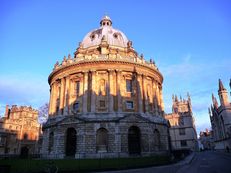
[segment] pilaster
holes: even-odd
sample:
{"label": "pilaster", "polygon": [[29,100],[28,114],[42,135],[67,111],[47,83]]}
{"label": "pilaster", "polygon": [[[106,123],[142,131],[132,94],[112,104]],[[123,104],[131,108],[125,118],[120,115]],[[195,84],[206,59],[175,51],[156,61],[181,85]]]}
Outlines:
{"label": "pilaster", "polygon": [[66,77],[65,86],[65,91],[64,98],[65,96],[64,103],[64,115],[68,115],[69,113],[69,99],[70,93],[69,95],[70,81],[70,76],[68,76]]}
{"label": "pilaster", "polygon": [[117,110],[118,112],[122,112],[122,102],[121,91],[120,87],[121,85],[120,81],[121,83],[121,70],[116,69],[116,78],[117,78],[116,82],[116,86],[117,100]]}
{"label": "pilaster", "polygon": [[141,74],[137,74],[137,97],[138,109],[139,113],[142,113],[143,112],[143,108],[142,95],[142,78]]}
{"label": "pilaster", "polygon": [[88,97],[87,99],[88,93],[88,72],[85,71],[84,74],[84,78],[83,82],[84,80],[83,85],[83,100],[82,107],[83,105],[82,109],[83,107],[83,113],[87,113],[87,101]]}
{"label": "pilaster", "polygon": [[109,73],[109,80],[108,78],[109,84],[109,96],[108,94],[109,100],[108,98],[109,102],[108,104],[109,108],[109,112],[114,112],[114,102],[113,95],[115,95],[114,92],[114,80],[113,76],[114,74],[114,70],[109,69],[108,71],[109,71],[108,75]]}
{"label": "pilaster", "polygon": [[96,85],[95,87],[96,81],[96,71],[91,71],[92,77],[92,79],[91,83],[92,81],[91,96],[91,112],[95,112],[96,110],[96,106],[95,108],[96,104]]}
{"label": "pilaster", "polygon": [[65,78],[62,78],[61,80],[61,84],[60,99],[60,107],[59,105],[60,112],[58,113],[63,114],[64,107],[64,103],[65,95],[64,97],[65,93]]}

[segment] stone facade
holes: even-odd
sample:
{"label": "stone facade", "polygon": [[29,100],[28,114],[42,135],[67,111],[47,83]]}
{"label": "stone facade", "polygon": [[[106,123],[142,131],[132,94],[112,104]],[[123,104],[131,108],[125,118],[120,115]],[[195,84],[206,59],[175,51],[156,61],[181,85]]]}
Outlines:
{"label": "stone facade", "polygon": [[177,96],[173,96],[173,102],[172,111],[173,113],[164,115],[166,116],[164,117],[169,121],[170,125],[170,129],[169,129],[171,141],[172,150],[188,150],[197,151],[198,149],[197,135],[195,125],[195,123],[192,111],[191,100],[189,94],[187,100],[182,99],[178,100]]}
{"label": "stone facade", "polygon": [[22,154],[26,155],[31,154],[38,154],[38,151],[36,150],[37,142],[38,139],[41,131],[40,125],[38,122],[38,111],[29,107],[25,106],[21,106],[19,107],[15,105],[13,105],[10,109],[8,105],[6,107],[5,115],[4,117],[0,119],[0,154]]}
{"label": "stone facade", "polygon": [[78,158],[109,157],[126,157],[132,155],[140,155],[145,156],[164,153],[168,152],[168,127],[167,122],[163,117],[164,106],[162,95],[162,87],[163,77],[152,60],[149,62],[145,61],[143,55],[139,56],[132,46],[132,44],[122,32],[113,28],[111,19],[106,15],[100,22],[100,28],[92,31],[86,35],[74,54],[74,59],[70,56],[64,58],[61,64],[56,63],[53,71],[50,75],[48,80],[51,88],[50,93],[49,116],[47,123],[43,126],[43,145],[42,152],[44,156],[50,157],[63,158],[67,156]]}
{"label": "stone facade", "polygon": [[200,133],[199,140],[202,145],[201,149],[205,150],[209,150],[214,149],[214,142],[212,132],[211,130],[206,129],[205,131],[201,131]]}
{"label": "stone facade", "polygon": [[[223,85],[222,81],[219,79],[219,88],[218,93],[220,102],[220,106],[219,106],[216,98],[212,93],[212,101],[213,103],[209,109],[209,112],[211,124],[213,132],[212,134],[213,134],[215,149],[219,150],[230,149],[231,149],[231,105],[229,100],[228,93],[224,86]],[[231,80],[230,82],[230,88],[231,86]]]}

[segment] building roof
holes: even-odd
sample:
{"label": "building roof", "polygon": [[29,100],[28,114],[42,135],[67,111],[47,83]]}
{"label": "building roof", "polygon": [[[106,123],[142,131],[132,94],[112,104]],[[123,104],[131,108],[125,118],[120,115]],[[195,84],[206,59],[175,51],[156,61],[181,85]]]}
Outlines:
{"label": "building roof", "polygon": [[124,33],[117,29],[114,29],[112,26],[112,21],[109,16],[105,16],[101,19],[100,23],[100,27],[97,29],[95,29],[86,34],[86,35],[83,40],[82,43],[83,48],[86,48],[94,46],[98,46],[101,42],[102,39],[105,39],[109,45],[120,47],[124,47],[123,48],[127,47],[128,41],[129,41],[125,35]]}

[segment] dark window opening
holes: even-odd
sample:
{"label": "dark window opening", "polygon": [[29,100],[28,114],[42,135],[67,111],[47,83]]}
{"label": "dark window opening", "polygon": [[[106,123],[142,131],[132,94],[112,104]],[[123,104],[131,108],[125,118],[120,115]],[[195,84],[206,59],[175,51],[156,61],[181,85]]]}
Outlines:
{"label": "dark window opening", "polygon": [[100,107],[105,107],[105,101],[104,100],[100,100]]}
{"label": "dark window opening", "polygon": [[128,92],[132,92],[132,80],[128,80],[127,78],[126,83],[126,91]]}
{"label": "dark window opening", "polygon": [[134,109],[134,106],[132,101],[127,101],[126,104],[126,108],[129,109]]}
{"label": "dark window opening", "polygon": [[179,129],[179,135],[185,135],[185,129],[181,128],[183,129]]}
{"label": "dark window opening", "polygon": [[28,134],[26,132],[23,137],[24,140],[28,140]]}
{"label": "dark window opening", "polygon": [[75,112],[78,112],[79,110],[79,103],[77,101],[75,104],[74,102],[73,108]]}
{"label": "dark window opening", "polygon": [[187,146],[187,141],[183,140],[182,139],[181,144],[182,147]]}
{"label": "dark window opening", "polygon": [[76,84],[76,95],[79,96],[80,90],[80,81],[77,81]]}

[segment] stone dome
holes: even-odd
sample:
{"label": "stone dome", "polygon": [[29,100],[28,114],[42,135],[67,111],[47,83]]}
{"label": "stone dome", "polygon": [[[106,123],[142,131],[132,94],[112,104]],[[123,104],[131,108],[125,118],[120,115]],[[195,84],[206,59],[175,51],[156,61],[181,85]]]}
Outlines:
{"label": "stone dome", "polygon": [[113,28],[112,26],[112,22],[109,16],[105,16],[101,19],[100,24],[100,28],[94,30],[89,32],[84,38],[82,42],[82,44],[83,48],[87,48],[95,46],[98,46],[103,38],[106,39],[108,44],[114,46],[119,47],[123,47],[123,48],[127,47],[128,40],[124,33],[119,30]]}

